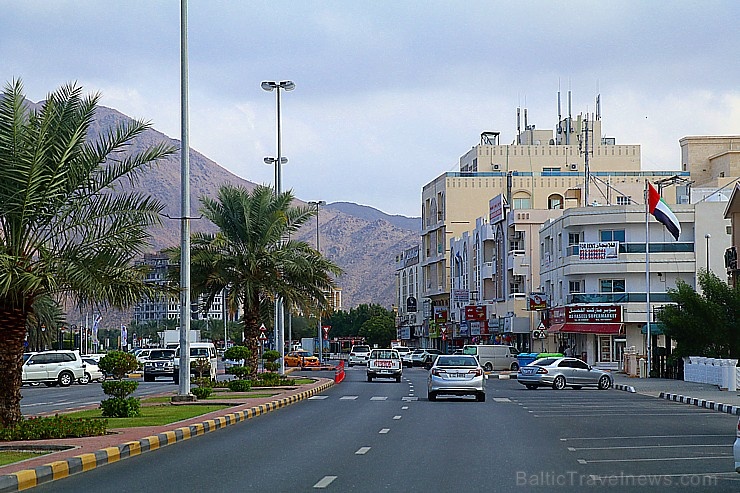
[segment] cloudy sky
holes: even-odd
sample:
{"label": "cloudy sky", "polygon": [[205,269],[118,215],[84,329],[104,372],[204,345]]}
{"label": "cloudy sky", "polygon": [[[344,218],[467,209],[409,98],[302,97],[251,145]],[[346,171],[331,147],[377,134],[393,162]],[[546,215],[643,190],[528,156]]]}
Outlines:
{"label": "cloudy sky", "polygon": [[[688,135],[740,135],[740,28],[740,2],[734,1],[484,1],[243,1],[189,0],[190,145],[240,177],[259,183],[273,183],[273,168],[263,164],[263,157],[276,155],[275,94],[261,90],[260,81],[293,79],[297,88],[282,97],[283,155],[290,159],[283,169],[283,189],[291,188],[303,200],[349,201],[369,205],[391,214],[420,215],[421,187],[442,173],[456,170],[459,157],[478,142],[481,131],[500,131],[502,144],[515,140],[517,106],[528,108],[529,123],[552,130],[557,122],[557,90],[573,92],[573,113],[594,112],[596,94],[601,93],[602,131],[622,144],[641,144],[643,169],[679,169],[680,161],[679,139]],[[101,91],[103,104],[131,116],[152,120],[156,129],[178,139],[180,135],[180,2],[176,0],[0,0],[0,67],[3,85],[14,78],[22,78],[28,98],[36,102],[64,83],[76,81],[88,91]]]}

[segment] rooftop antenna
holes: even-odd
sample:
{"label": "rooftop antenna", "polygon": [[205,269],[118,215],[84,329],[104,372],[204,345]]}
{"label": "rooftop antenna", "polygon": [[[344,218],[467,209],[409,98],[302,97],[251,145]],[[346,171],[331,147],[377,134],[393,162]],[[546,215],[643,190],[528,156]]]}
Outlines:
{"label": "rooftop antenna", "polygon": [[561,93],[559,88],[557,93],[557,97],[558,115],[557,134],[558,144],[562,143],[562,128],[561,124],[562,120],[561,105]]}
{"label": "rooftop antenna", "polygon": [[519,145],[521,144],[521,137],[520,139],[521,131],[521,108],[517,106],[517,129],[516,144]]}
{"label": "rooftop antenna", "polygon": [[597,94],[596,101],[596,112],[595,117],[596,121],[600,121],[601,117],[600,98],[600,94]]}
{"label": "rooftop antenna", "polygon": [[566,126],[566,145],[570,145],[571,122],[572,120],[572,97],[571,90],[568,90],[568,118]]}

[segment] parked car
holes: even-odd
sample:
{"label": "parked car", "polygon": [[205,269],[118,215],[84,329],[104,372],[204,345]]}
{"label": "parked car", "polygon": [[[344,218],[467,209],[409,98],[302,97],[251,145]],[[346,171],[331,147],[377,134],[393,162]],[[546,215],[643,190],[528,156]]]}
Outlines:
{"label": "parked car", "polygon": [[370,347],[367,345],[355,345],[357,346],[352,346],[349,357],[348,362],[348,366],[351,367],[356,364],[363,365],[367,365],[367,361],[370,353]]}
{"label": "parked car", "polygon": [[79,384],[86,385],[91,381],[102,382],[106,379],[105,375],[98,365],[98,361],[88,357],[86,355],[82,358],[85,364],[85,372],[83,377],[77,380]]}
{"label": "parked car", "polygon": [[413,365],[412,358],[413,354],[418,353],[423,351],[425,350],[417,348],[415,349],[411,349],[408,353],[401,355],[402,362],[403,366],[408,367],[412,367]]}
{"label": "parked car", "polygon": [[285,366],[292,367],[316,367],[320,365],[320,360],[310,352],[302,349],[299,349],[288,353],[284,356]]}
{"label": "parked car", "polygon": [[560,391],[567,386],[577,389],[587,386],[595,386],[603,390],[610,388],[613,384],[613,379],[610,373],[591,366],[579,359],[566,357],[556,358],[547,357],[538,359],[531,363],[520,368],[517,377],[518,382],[530,389],[535,389],[542,386],[549,386]]}
{"label": "parked car", "polygon": [[149,356],[143,363],[143,373],[145,382],[151,382],[155,381],[157,377],[165,377],[174,379],[174,367],[175,349],[151,349]]}
{"label": "parked car", "polygon": [[517,357],[519,351],[512,346],[506,345],[465,345],[463,348],[463,354],[472,355],[476,357],[483,368],[487,371],[517,371],[520,367]]}
{"label": "parked car", "polygon": [[402,374],[402,365],[399,353],[394,349],[373,349],[370,354],[367,364],[367,378],[368,382],[372,382],[374,378],[394,378],[397,382],[401,382]]}
{"label": "parked car", "polygon": [[740,419],[739,417],[736,432],[736,439],[733,446],[734,461],[735,471],[740,474]]}
{"label": "parked car", "polygon": [[48,386],[53,386],[58,385],[66,387],[84,377],[86,366],[81,357],[78,351],[64,350],[55,350],[31,353],[29,354],[22,366],[22,383],[44,383]]}
{"label": "parked car", "polygon": [[435,349],[424,349],[420,352],[416,353],[412,353],[411,359],[412,361],[412,366],[423,366],[430,367],[434,363],[434,359],[438,356],[444,354],[440,351]]}
{"label": "parked car", "polygon": [[430,370],[428,378],[428,401],[435,401],[438,395],[451,395],[455,396],[468,395],[475,395],[477,401],[481,402],[485,401],[485,372],[475,357],[470,355],[439,355]]}

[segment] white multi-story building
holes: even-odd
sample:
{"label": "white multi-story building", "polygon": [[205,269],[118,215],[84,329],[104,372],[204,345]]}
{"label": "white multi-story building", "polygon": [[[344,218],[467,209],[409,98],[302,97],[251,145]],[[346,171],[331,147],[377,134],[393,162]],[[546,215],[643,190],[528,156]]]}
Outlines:
{"label": "white multi-story building", "polygon": [[396,306],[398,307],[396,316],[397,340],[401,341],[406,347],[423,347],[424,338],[428,335],[424,330],[423,321],[423,308],[419,302],[419,245],[404,250],[401,254],[396,256],[396,275],[397,299]]}

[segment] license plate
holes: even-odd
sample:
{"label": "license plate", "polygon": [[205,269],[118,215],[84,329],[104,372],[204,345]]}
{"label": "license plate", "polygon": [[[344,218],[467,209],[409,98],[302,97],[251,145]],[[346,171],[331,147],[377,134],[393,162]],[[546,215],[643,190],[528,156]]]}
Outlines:
{"label": "license plate", "polygon": [[390,368],[392,367],[392,363],[389,361],[384,361],[380,360],[375,362],[375,366],[379,367],[380,368]]}
{"label": "license plate", "polygon": [[522,370],[522,374],[526,374],[531,375],[529,374],[534,374],[536,370],[532,368],[523,368]]}

